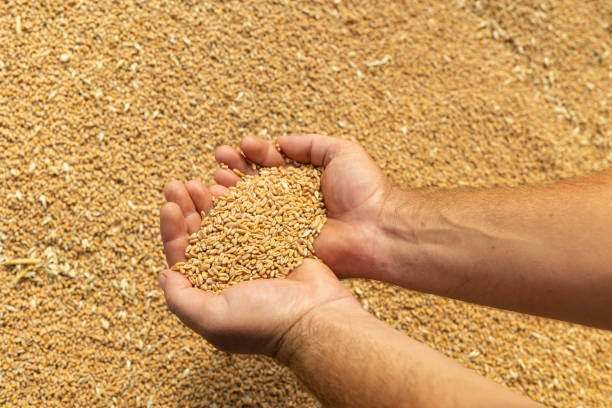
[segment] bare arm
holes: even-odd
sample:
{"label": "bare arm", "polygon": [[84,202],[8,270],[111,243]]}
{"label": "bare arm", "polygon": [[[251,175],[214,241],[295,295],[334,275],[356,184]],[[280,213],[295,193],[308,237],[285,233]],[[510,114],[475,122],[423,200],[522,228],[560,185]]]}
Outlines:
{"label": "bare arm", "polygon": [[487,305],[605,328],[612,329],[612,204],[612,172],[586,178],[571,180],[545,186],[507,190],[427,192],[395,192],[387,201],[381,221],[383,239],[389,249],[387,265],[389,271],[388,280],[406,287]]}
{"label": "bare arm", "polygon": [[512,189],[425,192],[405,191],[392,186],[366,152],[356,143],[320,135],[282,136],[278,141],[284,153],[295,160],[323,166],[322,186],[329,220],[314,244],[316,253],[339,277],[359,277],[391,282],[407,288],[486,305],[612,329],[612,240],[612,172],[586,178],[570,180],[546,186]]}
{"label": "bare arm", "polygon": [[[307,259],[285,279],[264,279],[242,282],[225,290],[217,296],[192,287],[188,279],[179,272],[167,270],[160,274],[159,283],[164,291],[168,306],[182,321],[217,347],[225,351],[263,354],[274,357],[291,368],[326,405],[354,407],[404,406],[419,407],[480,406],[533,406],[532,402],[472,372],[424,345],[406,337],[366,313],[329,268],[316,260]],[[164,248],[169,265],[184,261],[189,235],[199,229],[202,218],[212,207],[211,194],[223,194],[225,189],[218,186],[208,189],[196,180],[185,184],[174,181],[166,187],[166,196],[169,201],[162,207],[160,215]],[[251,158],[261,144],[245,144],[244,149]],[[272,158],[279,152],[273,151],[260,157]]]}
{"label": "bare arm", "polygon": [[515,407],[539,406],[532,401],[512,392],[465,368],[426,346],[401,334],[359,308],[345,307],[336,303],[307,315],[286,335],[277,356],[279,360],[292,369],[325,406],[342,407],[486,407],[492,406]]}

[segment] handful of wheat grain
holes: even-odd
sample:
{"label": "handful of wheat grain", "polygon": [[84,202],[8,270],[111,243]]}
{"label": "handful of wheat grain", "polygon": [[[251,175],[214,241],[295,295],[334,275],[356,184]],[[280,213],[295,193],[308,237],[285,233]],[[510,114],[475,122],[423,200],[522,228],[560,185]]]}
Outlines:
{"label": "handful of wheat grain", "polygon": [[321,170],[309,165],[299,165],[295,167],[260,168],[258,175],[244,175],[237,172],[243,179],[235,186],[230,188],[230,193],[222,197],[213,199],[214,207],[208,216],[203,215],[201,229],[190,236],[186,254],[187,261],[178,263],[172,268],[185,274],[194,286],[217,293],[229,286],[247,280],[284,277],[307,257],[315,257],[312,241],[321,230],[326,220],[325,208],[320,187]]}

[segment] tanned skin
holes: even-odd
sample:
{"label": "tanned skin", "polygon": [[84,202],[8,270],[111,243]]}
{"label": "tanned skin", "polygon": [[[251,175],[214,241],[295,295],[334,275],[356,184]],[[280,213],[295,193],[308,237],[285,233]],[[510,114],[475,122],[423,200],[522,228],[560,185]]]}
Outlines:
{"label": "tanned skin", "polygon": [[[420,343],[405,336],[366,313],[337,278],[361,277],[394,283],[407,288],[501,308],[611,329],[612,319],[612,207],[612,177],[610,173],[543,186],[526,188],[466,191],[405,191],[390,184],[373,160],[358,144],[321,135],[283,136],[277,141],[285,154],[296,161],[323,166],[322,187],[329,219],[313,246],[324,263],[308,259],[285,279],[249,281],[235,285],[216,296],[194,288],[182,274],[167,269],[158,277],[169,307],[182,321],[220,349],[233,352],[266,354],[291,368],[325,405],[359,407],[536,406],[534,402],[482,377]],[[198,181],[168,183],[165,192],[168,201],[161,209],[161,232],[169,266],[183,260],[188,235],[200,229],[201,217],[212,209],[211,195],[222,196],[240,179],[231,170],[219,169],[214,175],[217,185],[207,188]],[[263,166],[285,165],[282,157],[272,145],[256,137],[246,137],[241,144],[242,153],[225,145],[216,150],[216,160],[249,175],[255,173],[246,159]]]}

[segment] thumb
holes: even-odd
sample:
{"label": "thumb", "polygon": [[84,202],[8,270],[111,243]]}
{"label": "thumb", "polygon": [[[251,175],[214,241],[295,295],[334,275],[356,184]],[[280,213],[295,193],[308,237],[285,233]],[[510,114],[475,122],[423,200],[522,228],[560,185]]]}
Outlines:
{"label": "thumb", "polygon": [[317,166],[327,166],[342,145],[348,142],[338,138],[313,134],[292,136],[282,136],[277,139],[278,143],[284,153],[290,158],[299,162],[306,163],[311,163]]}
{"label": "thumb", "polygon": [[168,308],[184,323],[189,327],[205,337],[209,333],[215,329],[224,319],[228,312],[227,302],[223,296],[214,295],[192,286],[188,279],[182,273],[171,270],[164,270],[160,275],[158,279],[160,286],[163,290]]}
{"label": "thumb", "polygon": [[374,259],[370,256],[371,250],[362,241],[351,239],[358,233],[351,225],[339,220],[328,218],[323,228],[318,236],[314,240],[313,245],[316,253],[326,265],[328,265],[339,278],[371,278],[378,279],[369,271],[373,271]]}
{"label": "thumb", "polygon": [[332,270],[320,261],[311,258],[307,258],[302,261],[302,264],[293,270],[286,278],[290,280],[307,283],[312,286],[314,286],[315,291],[323,291],[335,286],[337,284],[339,284],[339,280]]}

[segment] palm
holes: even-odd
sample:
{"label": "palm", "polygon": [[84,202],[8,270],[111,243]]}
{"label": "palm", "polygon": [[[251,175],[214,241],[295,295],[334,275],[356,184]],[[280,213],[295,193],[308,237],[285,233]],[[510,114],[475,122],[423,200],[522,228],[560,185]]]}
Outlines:
{"label": "palm", "polygon": [[231,319],[219,323],[223,326],[208,338],[213,344],[228,351],[247,352],[261,352],[272,356],[278,348],[278,344],[282,335],[306,314],[315,308],[339,299],[351,300],[350,294],[331,272],[319,262],[312,260],[306,260],[286,279],[272,279],[249,281],[233,286],[221,293],[232,315]]}
{"label": "palm", "polygon": [[[323,305],[341,299],[345,302],[355,302],[348,291],[328,268],[315,260],[306,260],[285,279],[276,279],[249,281],[228,288],[219,296],[210,294],[193,287],[185,276],[175,271],[164,271],[160,279],[169,308],[186,324],[221,349],[228,351],[274,355],[284,334],[307,313]],[[189,235],[198,230],[201,222],[200,214],[208,212],[211,208],[210,193],[200,182],[190,181],[186,186],[179,182],[172,182],[165,188],[168,201],[161,209],[161,229],[165,252],[169,265],[185,260],[185,252]],[[214,188],[218,195],[225,191]]]}

